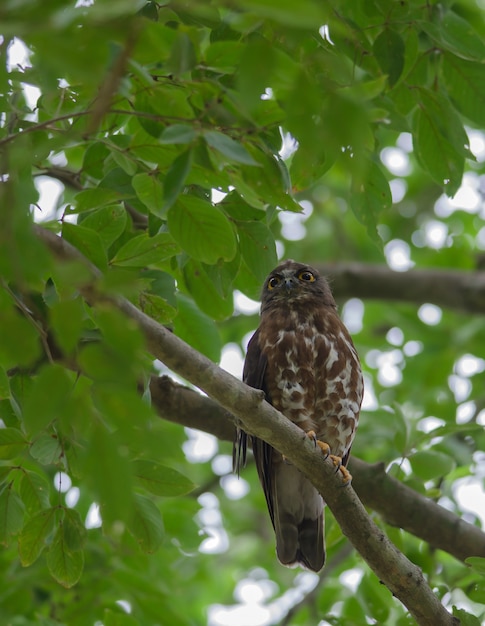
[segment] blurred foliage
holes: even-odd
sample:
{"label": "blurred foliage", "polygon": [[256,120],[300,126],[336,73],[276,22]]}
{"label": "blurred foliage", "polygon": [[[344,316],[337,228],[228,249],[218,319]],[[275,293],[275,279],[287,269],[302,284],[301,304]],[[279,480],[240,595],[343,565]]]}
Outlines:
{"label": "blurred foliage", "polygon": [[[109,304],[92,310],[78,292],[90,279],[80,262],[56,262],[32,233],[32,219],[61,235],[101,270],[95,289],[121,294],[216,362],[228,341],[241,348],[258,319],[234,309],[234,291],[257,300],[262,280],[281,256],[315,263],[347,261],[468,270],[481,266],[485,239],[483,197],[485,149],[485,18],[479,2],[299,0],[127,1],[4,0],[0,8],[0,277],[0,419],[0,609],[5,624],[124,625],[234,623],[243,584],[257,586],[270,623],[277,623],[316,580],[278,566],[263,497],[251,466],[237,485],[251,489],[240,499],[226,464],[230,446],[203,438],[206,448],[200,455],[192,432],[157,419],[140,387],[155,370],[138,329]],[[484,368],[485,320],[435,308],[433,322],[419,303],[392,304],[382,301],[341,303],[364,365],[369,396],[353,452],[369,462],[384,461],[394,475],[464,516],[457,486],[483,480]],[[409,617],[345,542],[330,514],[326,515],[330,570],[323,586],[296,610],[290,623],[360,624],[369,623],[410,624]],[[481,563],[462,564],[398,530],[385,527],[396,545],[421,567],[442,599],[466,623],[485,615],[485,587]],[[93,513],[93,503],[99,504],[102,521]]]}

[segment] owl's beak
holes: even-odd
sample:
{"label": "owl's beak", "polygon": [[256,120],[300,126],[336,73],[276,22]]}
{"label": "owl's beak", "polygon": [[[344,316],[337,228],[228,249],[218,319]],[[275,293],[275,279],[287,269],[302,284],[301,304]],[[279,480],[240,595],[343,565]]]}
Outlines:
{"label": "owl's beak", "polygon": [[296,285],[296,283],[293,277],[285,277],[284,280],[284,287],[287,292],[288,292],[293,289]]}

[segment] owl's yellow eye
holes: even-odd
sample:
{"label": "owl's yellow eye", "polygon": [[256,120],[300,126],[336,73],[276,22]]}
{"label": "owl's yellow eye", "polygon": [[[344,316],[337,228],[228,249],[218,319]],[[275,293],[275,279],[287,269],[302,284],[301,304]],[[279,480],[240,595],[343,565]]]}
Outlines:
{"label": "owl's yellow eye", "polygon": [[309,271],[302,271],[298,274],[298,278],[303,281],[310,282],[314,282],[315,280],[315,276]]}
{"label": "owl's yellow eye", "polygon": [[275,288],[280,282],[281,280],[279,277],[275,276],[274,276],[270,278],[268,282],[268,289],[271,290]]}

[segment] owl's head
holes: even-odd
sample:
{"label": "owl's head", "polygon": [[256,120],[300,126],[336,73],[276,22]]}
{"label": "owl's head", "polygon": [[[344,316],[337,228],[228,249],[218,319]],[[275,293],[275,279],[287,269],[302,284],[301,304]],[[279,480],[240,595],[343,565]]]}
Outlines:
{"label": "owl's head", "polygon": [[310,304],[326,305],[336,307],[335,302],[327,281],[315,268],[289,259],[277,266],[269,275],[265,281],[262,294],[262,312],[274,305],[278,306],[284,303],[301,305]]}

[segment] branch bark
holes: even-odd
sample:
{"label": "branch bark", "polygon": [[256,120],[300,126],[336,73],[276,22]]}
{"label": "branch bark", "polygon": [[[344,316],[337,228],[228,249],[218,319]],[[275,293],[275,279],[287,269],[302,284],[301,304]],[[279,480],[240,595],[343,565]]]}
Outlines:
{"label": "branch bark", "polygon": [[382,265],[351,263],[340,263],[338,264],[316,264],[317,269],[330,280],[333,293],[336,298],[356,298],[388,300],[406,302],[413,302],[417,304],[430,303],[446,308],[477,314],[485,312],[485,271],[469,271],[430,269],[419,269],[402,272],[393,271]]}
{"label": "branch bark", "polygon": [[[91,307],[109,301],[134,321],[144,333],[149,351],[174,371],[201,389],[239,420],[246,431],[264,440],[284,454],[302,473],[308,477],[323,496],[344,533],[377,576],[406,607],[420,626],[434,626],[438,623],[444,626],[455,626],[460,622],[448,613],[425,581],[421,570],[402,555],[370,518],[351,486],[343,489],[340,477],[330,460],[323,457],[321,453],[303,433],[300,428],[286,418],[264,400],[263,393],[247,386],[214,364],[138,309],[123,297],[108,297],[88,285],[81,292]],[[79,252],[58,236],[35,225],[35,232],[59,259],[83,259]],[[93,275],[98,277],[100,272],[85,260]]]}

